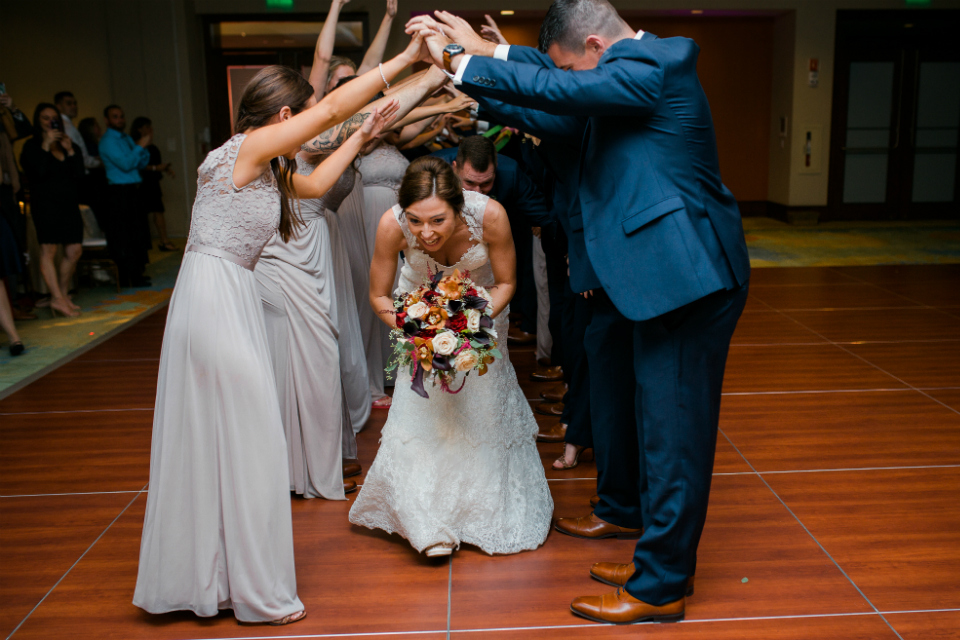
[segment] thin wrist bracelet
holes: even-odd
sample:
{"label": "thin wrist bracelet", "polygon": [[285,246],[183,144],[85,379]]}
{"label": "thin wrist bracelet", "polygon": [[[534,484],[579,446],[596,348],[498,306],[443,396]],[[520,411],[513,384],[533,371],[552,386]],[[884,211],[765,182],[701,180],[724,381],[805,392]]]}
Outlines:
{"label": "thin wrist bracelet", "polygon": [[378,66],[380,73],[382,79],[385,84],[387,89],[391,88],[390,87],[390,84],[386,79],[382,69],[382,63],[379,63]]}

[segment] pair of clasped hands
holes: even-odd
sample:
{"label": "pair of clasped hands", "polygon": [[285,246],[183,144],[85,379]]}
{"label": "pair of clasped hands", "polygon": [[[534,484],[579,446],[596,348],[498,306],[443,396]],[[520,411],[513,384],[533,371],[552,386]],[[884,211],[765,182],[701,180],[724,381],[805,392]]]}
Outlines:
{"label": "pair of clasped hands", "polygon": [[[446,11],[434,11],[435,18],[428,15],[417,16],[408,21],[405,27],[405,32],[412,36],[420,35],[423,39],[420,59],[434,64],[444,69],[443,48],[452,43],[462,45],[465,54],[492,57],[498,43],[488,40],[476,33],[467,21]],[[503,42],[494,22],[488,16],[488,22],[494,26],[483,28],[491,36]],[[455,73],[464,56],[455,56],[450,63],[450,71]]]}

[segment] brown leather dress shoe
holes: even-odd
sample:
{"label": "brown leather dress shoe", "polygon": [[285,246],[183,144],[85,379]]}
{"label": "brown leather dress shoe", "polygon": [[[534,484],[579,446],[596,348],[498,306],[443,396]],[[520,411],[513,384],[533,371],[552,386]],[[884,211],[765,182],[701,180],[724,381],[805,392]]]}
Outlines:
{"label": "brown leather dress shoe", "polygon": [[539,414],[543,415],[560,417],[563,413],[564,407],[563,403],[558,402],[556,403],[541,403],[534,405],[534,411]]}
{"label": "brown leather dress shoe", "polygon": [[[625,564],[602,562],[593,565],[590,571],[590,576],[594,579],[611,586],[619,587],[623,587],[630,578],[635,573],[635,567],[633,563]],[[691,597],[694,593],[695,576],[690,576],[687,581],[687,585],[685,597]]]}
{"label": "brown leather dress shoe", "polygon": [[531,380],[539,382],[557,382],[563,380],[563,373],[560,366],[550,367],[540,368],[531,374]]}
{"label": "brown leather dress shoe", "polygon": [[523,331],[515,327],[510,327],[508,331],[508,343],[522,345],[534,343],[536,340],[536,334]]}
{"label": "brown leather dress shoe", "polygon": [[597,596],[576,597],[571,604],[571,611],[580,616],[598,622],[618,624],[628,624],[646,621],[661,622],[677,622],[683,620],[685,609],[685,598],[659,606],[651,605],[633,597],[622,588],[618,588],[616,592]]}
{"label": "brown leather dress shoe", "polygon": [[344,493],[349,494],[355,492],[358,488],[357,483],[352,480],[344,480],[343,484],[344,488]]}
{"label": "brown leather dress shoe", "polygon": [[612,524],[601,519],[592,512],[587,516],[575,518],[558,518],[553,527],[560,532],[575,537],[589,539],[620,538],[639,538],[642,534],[642,529],[635,529],[622,527]]}
{"label": "brown leather dress shoe", "polygon": [[562,383],[557,384],[540,393],[541,398],[548,402],[561,402],[567,391],[566,385]]}
{"label": "brown leather dress shoe", "polygon": [[599,495],[595,495],[590,498],[590,503],[591,507],[596,508],[600,501],[600,499]]}
{"label": "brown leather dress shoe", "polygon": [[562,423],[557,423],[551,427],[541,430],[537,436],[537,442],[548,443],[560,443],[565,441],[565,436],[567,427],[568,426]]}
{"label": "brown leather dress shoe", "polygon": [[360,464],[356,463],[344,463],[342,467],[343,473],[343,478],[347,478],[356,476],[361,474],[362,468]]}

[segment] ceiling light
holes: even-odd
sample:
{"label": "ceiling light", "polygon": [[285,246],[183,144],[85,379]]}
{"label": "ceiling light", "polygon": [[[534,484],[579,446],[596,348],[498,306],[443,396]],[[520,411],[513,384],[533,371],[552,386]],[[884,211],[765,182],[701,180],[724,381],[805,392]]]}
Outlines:
{"label": "ceiling light", "polygon": [[702,10],[691,10],[691,13],[695,15],[703,14],[705,12]]}
{"label": "ceiling light", "polygon": [[511,16],[515,14],[515,10],[502,10],[501,9],[500,14],[504,16]]}

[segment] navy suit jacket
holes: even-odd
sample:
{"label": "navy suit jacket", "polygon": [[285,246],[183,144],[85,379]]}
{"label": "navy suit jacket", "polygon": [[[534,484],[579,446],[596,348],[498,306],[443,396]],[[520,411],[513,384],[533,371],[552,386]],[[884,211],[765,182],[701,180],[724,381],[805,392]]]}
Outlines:
{"label": "navy suit jacket", "polygon": [[[571,289],[577,293],[601,288],[601,284],[590,262],[584,238],[583,224],[578,194],[579,164],[582,141],[588,118],[572,116],[557,116],[537,110],[508,104],[494,99],[478,97],[479,104],[502,122],[535,136],[542,140],[537,150],[544,163],[556,179],[553,197],[553,213],[567,235],[570,281]],[[519,46],[510,46],[508,59],[512,61],[527,62],[551,68],[556,68],[549,57],[532,48]]]}
{"label": "navy suit jacket", "polygon": [[493,99],[563,117],[568,127],[572,117],[586,118],[580,153],[578,189],[587,252],[597,276],[616,307],[628,318],[638,321],[652,318],[724,289],[731,289],[748,282],[750,269],[739,211],[733,196],[721,182],[714,131],[709,106],[695,71],[700,47],[687,38],[661,39],[646,33],[640,40],[625,39],[609,47],[594,70],[565,71],[543,65],[471,56],[462,75],[462,90],[473,97]]}
{"label": "navy suit jacket", "polygon": [[[504,207],[511,221],[524,221],[527,226],[549,226],[553,220],[543,195],[530,178],[520,168],[516,161],[509,157],[497,154],[497,165],[493,188],[488,195]],[[452,164],[456,157],[458,149],[454,147],[441,150],[431,154]]]}

